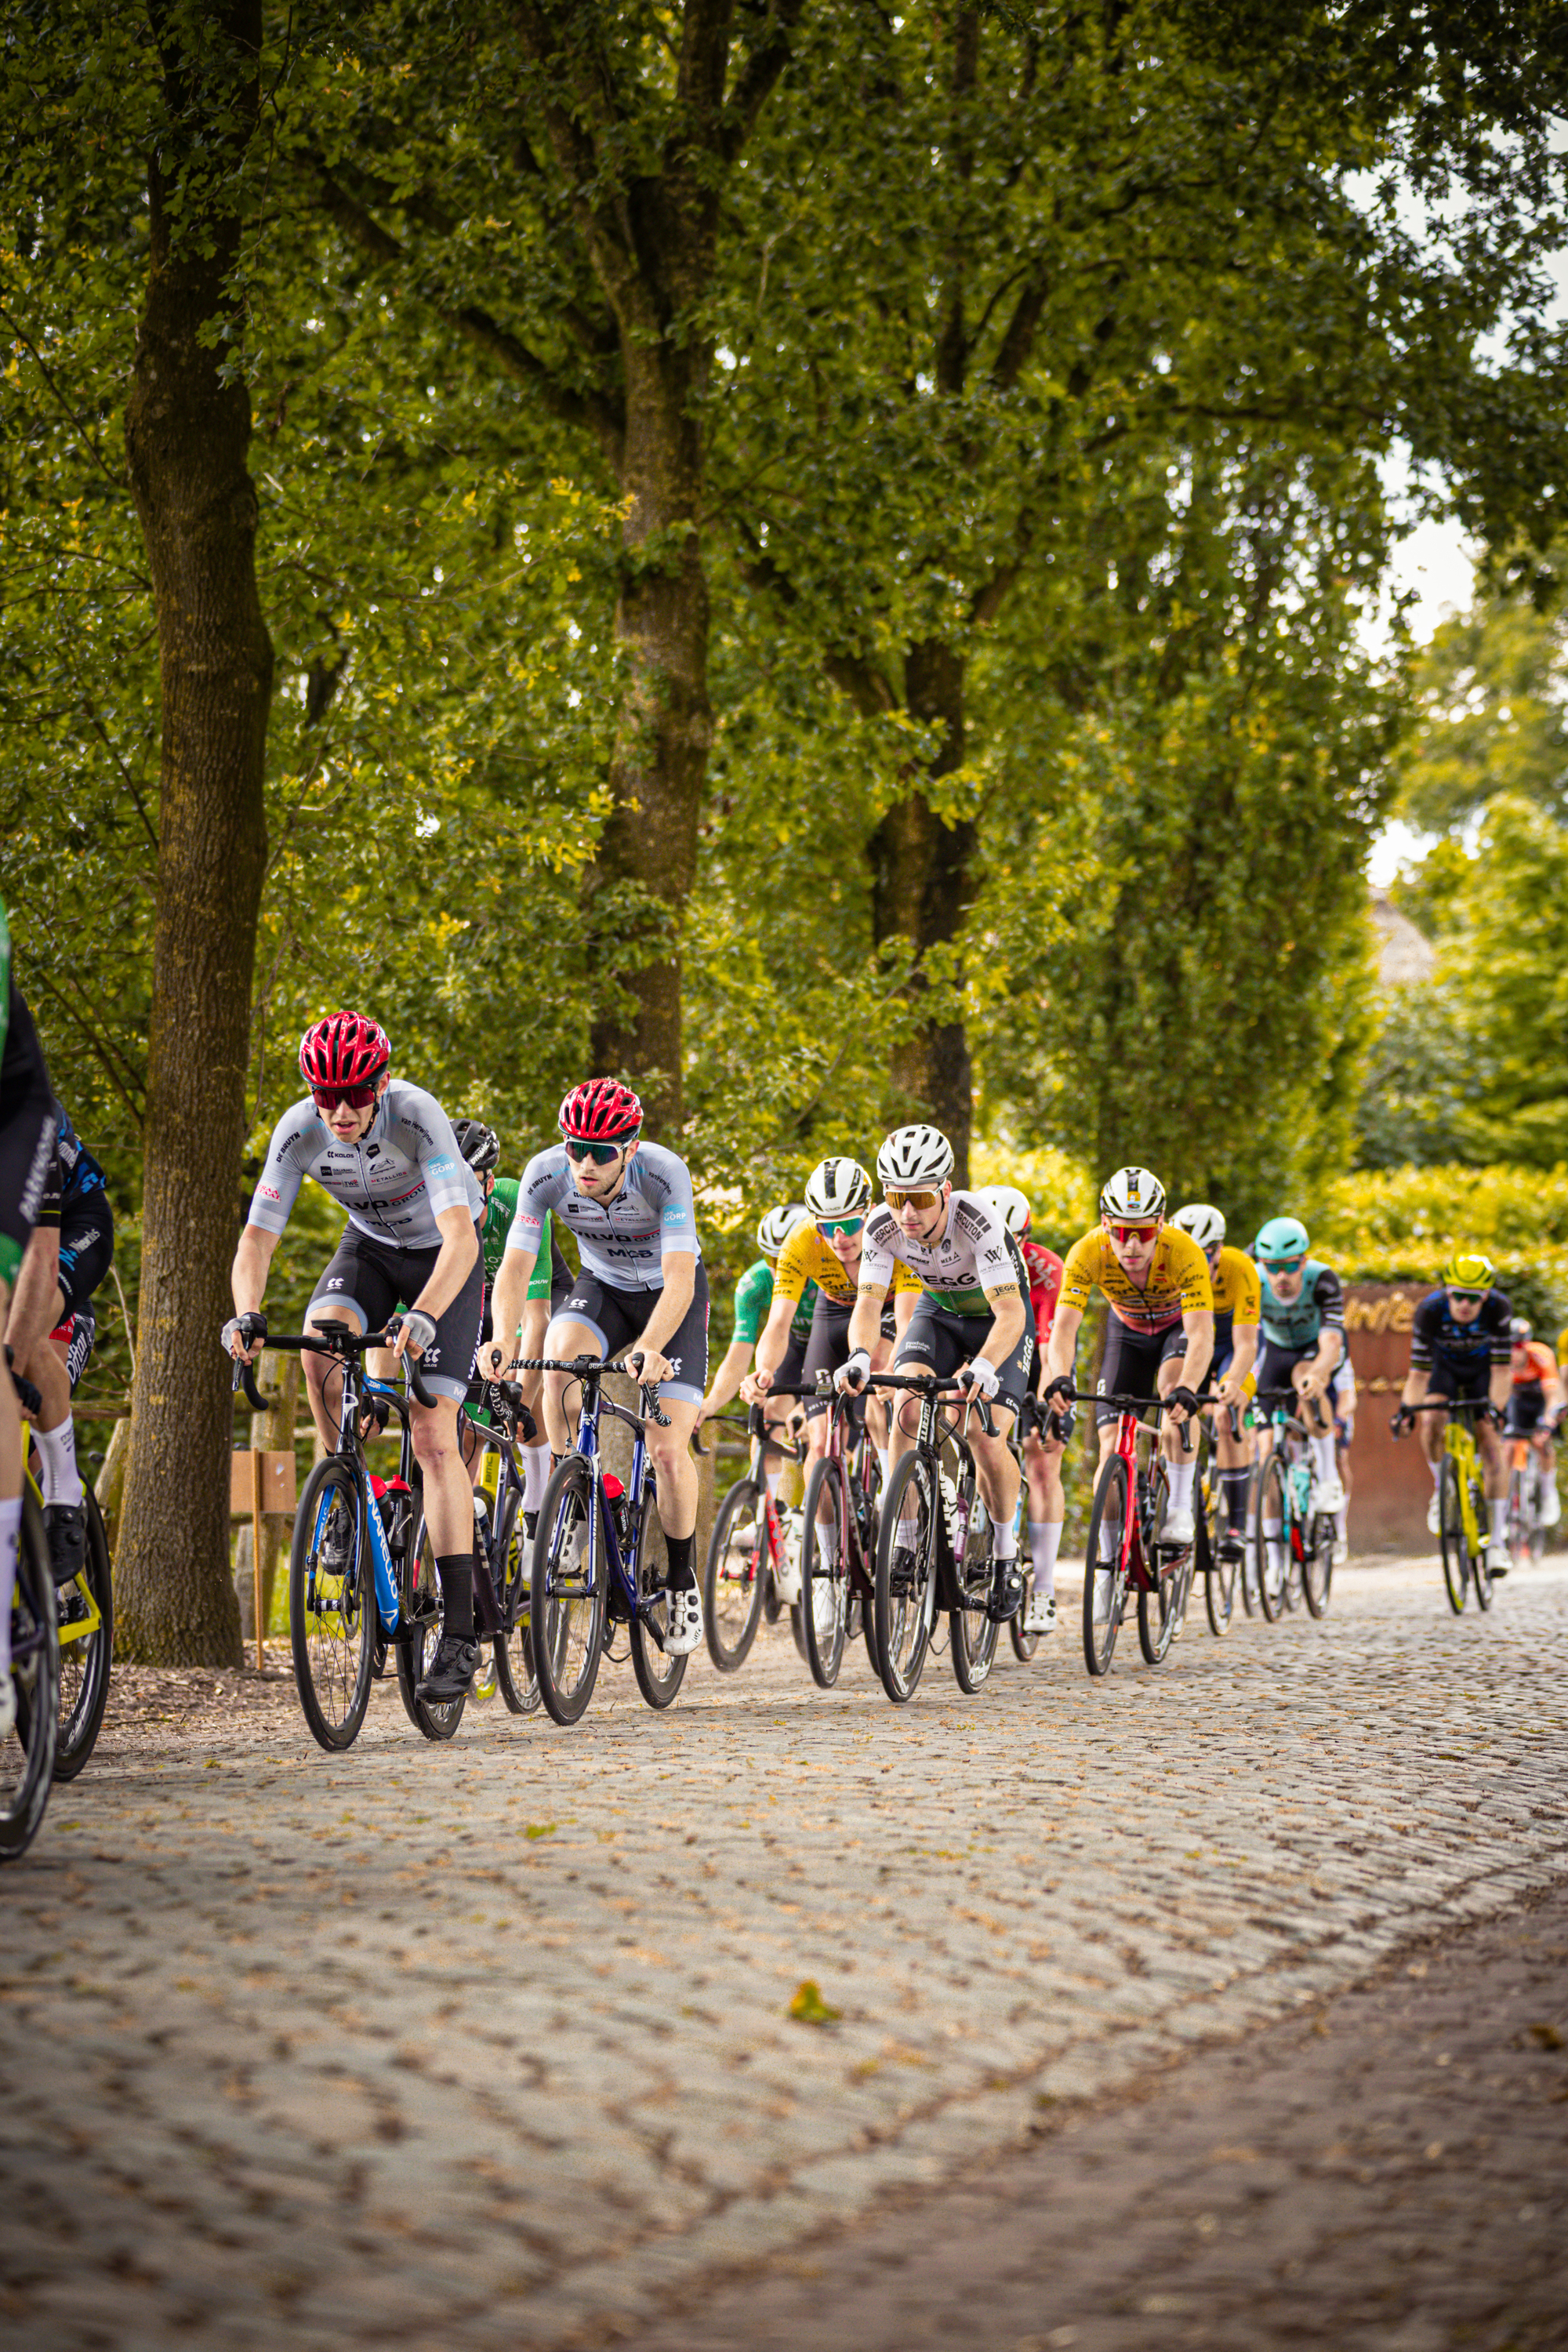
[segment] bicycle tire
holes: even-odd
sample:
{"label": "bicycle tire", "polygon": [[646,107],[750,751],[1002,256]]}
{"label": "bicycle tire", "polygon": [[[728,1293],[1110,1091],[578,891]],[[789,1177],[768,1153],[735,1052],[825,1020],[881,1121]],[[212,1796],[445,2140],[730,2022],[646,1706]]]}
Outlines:
{"label": "bicycle tire", "polygon": [[[893,1469],[884,1500],[877,1552],[875,1585],[875,1642],[879,1675],[892,1703],[907,1705],[918,1686],[929,1645],[939,1531],[937,1515],[942,1506],[934,1466],[911,1449]],[[913,1548],[899,1546],[897,1530],[912,1489],[916,1534]],[[899,1585],[895,1590],[895,1552],[909,1551],[912,1566],[899,1569]]]}
{"label": "bicycle tire", "polygon": [[405,1581],[413,1622],[409,1638],[397,1644],[397,1669],[400,1695],[409,1719],[426,1738],[438,1744],[454,1738],[465,1710],[468,1693],[446,1701],[426,1701],[418,1696],[417,1685],[424,1674],[427,1658],[434,1659],[445,1627],[444,1598],[423,1507],[415,1512],[410,1528],[407,1560],[414,1564]]}
{"label": "bicycle tire", "polygon": [[1015,1656],[1021,1663],[1029,1663],[1036,1654],[1042,1636],[1037,1633],[1028,1633],[1024,1630],[1032,1601],[1034,1591],[1034,1575],[1032,1563],[1025,1570],[1025,1596],[1021,1607],[1008,1622],[1007,1627]]}
{"label": "bicycle tire", "polygon": [[[950,1650],[955,1679],[965,1695],[976,1695],[989,1676],[1000,1638],[1002,1622],[978,1612],[962,1608],[949,1613]],[[989,1517],[976,1492],[973,1465],[964,1468],[958,1489],[965,1503],[963,1558],[954,1565],[961,1591],[974,1593],[990,1581],[991,1541]]]}
{"label": "bicycle tire", "polygon": [[111,1670],[113,1627],[112,1574],[103,1516],[91,1487],[85,1487],[86,1550],[81,1576],[56,1598],[62,1636],[67,1629],[66,1609],[86,1611],[86,1602],[79,1588],[85,1583],[100,1623],[79,1641],[60,1640],[60,1691],[58,1736],[53,1772],[57,1781],[69,1781],[80,1772],[96,1747],[107,1706]]}
{"label": "bicycle tire", "polygon": [[1328,1612],[1331,1589],[1336,1530],[1332,1515],[1316,1512],[1307,1525],[1301,1568],[1302,1589],[1307,1607],[1313,1619],[1321,1622]]}
{"label": "bicycle tire", "polygon": [[[1126,1596],[1127,1579],[1121,1564],[1121,1529],[1125,1528],[1131,1495],[1126,1462],[1119,1453],[1110,1455],[1097,1477],[1086,1551],[1082,1608],[1082,1630],[1086,1668],[1092,1678],[1103,1677],[1110,1669]],[[1100,1539],[1102,1528],[1108,1524],[1117,1531],[1110,1562],[1104,1563]],[[1108,1576],[1106,1616],[1097,1617],[1098,1579]]]}
{"label": "bicycle tire", "polygon": [[521,1494],[514,1485],[510,1488],[496,1547],[502,1569],[499,1596],[505,1623],[511,1627],[495,1641],[495,1655],[499,1687],[504,1704],[513,1715],[525,1716],[537,1712],[542,1701],[532,1652],[525,1536],[521,1525]]}
{"label": "bicycle tire", "polygon": [[20,1764],[13,1762],[13,1742],[0,1747],[0,1864],[19,1860],[34,1841],[44,1818],[53,1783],[59,1721],[59,1665],[56,1596],[43,1511],[29,1484],[24,1483],[11,1628],[13,1671],[16,1700],[15,1746],[20,1749]]}
{"label": "bicycle tire", "polygon": [[[1479,1608],[1485,1613],[1491,1609],[1495,1594],[1489,1544],[1484,1537],[1478,1549],[1470,1558],[1471,1575]],[[1479,1528],[1486,1528],[1489,1517],[1489,1507],[1483,1486],[1479,1479],[1472,1479],[1470,1486],[1471,1507]]]}
{"label": "bicycle tire", "polygon": [[[373,1647],[378,1622],[363,1486],[354,1467],[339,1456],[330,1456],[313,1466],[296,1513],[290,1548],[289,1578],[290,1643],[297,1689],[307,1724],[319,1745],[330,1752],[342,1752],[358,1737],[369,1702]],[[323,1570],[320,1558],[330,1523],[336,1521],[336,1543],[348,1545],[346,1567]],[[349,1605],[321,1610],[323,1598]]]}
{"label": "bicycle tire", "polygon": [[[1289,1607],[1289,1550],[1290,1533],[1288,1484],[1288,1466],[1279,1450],[1274,1449],[1262,1465],[1254,1498],[1253,1540],[1258,1564],[1258,1600],[1264,1618],[1270,1625],[1279,1622]],[[1270,1545],[1264,1534],[1265,1521],[1272,1517],[1279,1522],[1280,1533]],[[1284,1555],[1276,1561],[1273,1553]]]}
{"label": "bicycle tire", "polygon": [[[680,1687],[691,1654],[673,1654],[662,1649],[650,1625],[639,1615],[632,1620],[628,1633],[634,1674],[645,1703],[658,1712],[669,1707]],[[668,1626],[666,1577],[654,1567],[655,1559],[664,1558],[664,1536],[657,1516],[657,1495],[651,1475],[645,1484],[637,1554],[639,1595],[651,1602],[661,1633]]]}
{"label": "bicycle tire", "polygon": [[[748,1475],[735,1481],[721,1501],[707,1553],[703,1583],[704,1633],[710,1658],[719,1673],[734,1673],[743,1664],[753,1644],[761,1622],[768,1579],[765,1487]],[[750,1549],[745,1535],[750,1521]]]}
{"label": "bicycle tire", "polygon": [[591,1591],[576,1582],[564,1563],[584,1558],[588,1511],[593,1507],[595,1487],[588,1464],[581,1454],[572,1453],[554,1468],[541,1504],[531,1570],[531,1612],[534,1654],[543,1707],[556,1724],[566,1728],[580,1719],[592,1696],[604,1645],[605,1602],[604,1570]]}
{"label": "bicycle tire", "polygon": [[[845,1521],[845,1479],[841,1463],[826,1454],[815,1462],[805,1488],[800,1558],[801,1598],[798,1605],[806,1661],[818,1688],[832,1688],[839,1676],[847,1641],[848,1612],[848,1567],[836,1547]],[[821,1516],[825,1511],[835,1530],[836,1551],[831,1563],[823,1554]]]}
{"label": "bicycle tire", "polygon": [[1439,1467],[1439,1544],[1446,1589],[1451,1611],[1457,1615],[1462,1614],[1466,1606],[1469,1563],[1464,1536],[1458,1466],[1451,1455],[1446,1454]]}

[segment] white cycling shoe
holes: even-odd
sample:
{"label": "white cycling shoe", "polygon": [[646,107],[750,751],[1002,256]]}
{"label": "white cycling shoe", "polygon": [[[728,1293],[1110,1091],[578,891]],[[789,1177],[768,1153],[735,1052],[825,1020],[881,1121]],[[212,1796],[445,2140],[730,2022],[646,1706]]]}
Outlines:
{"label": "white cycling shoe", "polygon": [[15,1686],[11,1673],[8,1669],[0,1679],[0,1739],[7,1739],[15,1729],[17,1710]]}
{"label": "white cycling shoe", "polygon": [[1347,1499],[1342,1483],[1337,1475],[1328,1480],[1320,1480],[1316,1491],[1316,1507],[1321,1515],[1334,1516],[1344,1508]]}
{"label": "white cycling shoe", "polygon": [[1111,1598],[1114,1580],[1114,1570],[1108,1566],[1094,1570],[1094,1593],[1093,1622],[1098,1624],[1109,1623],[1111,1612]]}
{"label": "white cycling shoe", "polygon": [[663,1646],[667,1654],[683,1655],[694,1652],[701,1643],[703,1633],[700,1595],[694,1585],[683,1591],[667,1591],[668,1620]]}
{"label": "white cycling shoe", "polygon": [[1023,1632],[1028,1635],[1048,1634],[1054,1630],[1057,1620],[1057,1605],[1054,1594],[1043,1594],[1035,1590],[1030,1596],[1023,1620]]}
{"label": "white cycling shoe", "polygon": [[1435,1491],[1428,1504],[1426,1515],[1426,1525],[1429,1534],[1437,1535],[1440,1531],[1440,1503],[1438,1494]]}
{"label": "white cycling shoe", "polygon": [[1191,1544],[1194,1537],[1194,1516],[1192,1508],[1168,1504],[1159,1533],[1162,1543],[1176,1546]]}

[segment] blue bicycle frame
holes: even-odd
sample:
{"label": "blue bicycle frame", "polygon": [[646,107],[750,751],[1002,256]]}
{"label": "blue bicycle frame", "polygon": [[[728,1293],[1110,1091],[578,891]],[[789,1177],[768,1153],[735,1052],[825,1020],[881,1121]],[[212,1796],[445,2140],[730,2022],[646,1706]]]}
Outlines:
{"label": "blue bicycle frame", "polygon": [[646,1442],[640,1422],[608,1401],[607,1410],[633,1424],[634,1438],[630,1481],[624,1493],[627,1507],[627,1549],[623,1554],[599,1449],[598,1428],[600,1412],[605,1406],[596,1379],[586,1381],[574,1450],[588,1462],[600,1507],[588,1519],[587,1588],[594,1591],[598,1580],[602,1537],[610,1570],[606,1603],[617,1596],[628,1615],[638,1612],[637,1565],[645,1491],[655,1492],[655,1475],[647,1465]]}

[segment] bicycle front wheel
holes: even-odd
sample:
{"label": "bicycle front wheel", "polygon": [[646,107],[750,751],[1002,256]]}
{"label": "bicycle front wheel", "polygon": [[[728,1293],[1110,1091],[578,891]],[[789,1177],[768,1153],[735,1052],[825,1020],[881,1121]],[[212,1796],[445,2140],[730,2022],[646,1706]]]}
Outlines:
{"label": "bicycle front wheel", "polygon": [[519,1491],[513,1485],[509,1491],[496,1547],[503,1633],[495,1644],[495,1659],[499,1686],[505,1706],[515,1715],[529,1715],[540,1706],[539,1682],[533,1661],[525,1535]]}
{"label": "bicycle front wheel", "polygon": [[108,1699],[112,1654],[113,1604],[111,1567],[102,1513],[91,1487],[85,1488],[86,1549],[82,1570],[70,1585],[57,1593],[60,1656],[59,1731],[53,1773],[57,1780],[70,1780],[82,1769],[96,1746]]}
{"label": "bicycle front wheel", "polygon": [[1314,1619],[1321,1620],[1326,1615],[1331,1593],[1336,1530],[1332,1516],[1317,1512],[1306,1528],[1302,1564],[1302,1587],[1308,1609]]}
{"label": "bicycle front wheel", "polygon": [[377,1615],[363,1488],[353,1465],[333,1455],[314,1465],[297,1510],[291,1545],[289,1574],[290,1643],[298,1692],[308,1726],[320,1745],[331,1751],[345,1750],[356,1738],[368,1706]]}
{"label": "bicycle front wheel", "polygon": [[1478,1605],[1483,1612],[1491,1609],[1494,1594],[1489,1547],[1485,1535],[1489,1513],[1489,1506],[1481,1481],[1473,1477],[1470,1482],[1470,1496],[1472,1515],[1476,1525],[1482,1532],[1481,1540],[1469,1559]]}
{"label": "bicycle front wheel", "polygon": [[412,1622],[411,1637],[397,1645],[397,1669],[400,1693],[407,1716],[425,1738],[443,1742],[453,1738],[465,1710],[468,1694],[436,1703],[420,1698],[417,1687],[428,1663],[434,1662],[445,1626],[445,1608],[432,1542],[422,1509],[416,1516],[410,1535],[409,1569],[405,1588]]}
{"label": "bicycle front wheel", "polygon": [[1466,1604],[1469,1561],[1464,1529],[1459,1466],[1451,1455],[1445,1455],[1440,1467],[1439,1494],[1439,1520],[1441,1554],[1445,1582],[1450,1607],[1456,1615],[1463,1613]]}
{"label": "bicycle front wheel", "polygon": [[635,1676],[646,1703],[658,1711],[670,1706],[681,1684],[689,1661],[688,1654],[670,1654],[661,1646],[668,1622],[666,1555],[662,1529],[657,1515],[655,1490],[651,1481],[645,1486],[637,1557],[637,1586],[642,1598],[651,1602],[651,1620],[635,1616],[630,1626],[630,1647]]}
{"label": "bicycle front wheel", "polygon": [[976,1694],[989,1676],[999,1642],[1001,1624],[986,1613],[991,1568],[991,1537],[989,1517],[983,1502],[977,1497],[973,1469],[966,1467],[959,1489],[964,1503],[964,1544],[963,1557],[955,1564],[960,1592],[965,1601],[981,1604],[950,1612],[950,1644],[954,1675],[961,1689],[969,1695]]}
{"label": "bicycle front wheel", "polygon": [[0,1748],[0,1864],[16,1860],[26,1851],[43,1821],[54,1774],[59,1720],[59,1664],[56,1595],[42,1509],[29,1484],[24,1483],[16,1583],[11,1602],[11,1656],[16,1703],[16,1736]]}
{"label": "bicycle front wheel", "polygon": [[883,1505],[877,1552],[875,1592],[875,1636],[878,1665],[886,1692],[895,1704],[908,1703],[918,1685],[929,1643],[942,1500],[934,1465],[912,1450],[893,1469]]}
{"label": "bicycle front wheel", "polygon": [[814,1679],[820,1688],[831,1688],[839,1675],[846,1643],[848,1614],[848,1566],[842,1555],[842,1538],[847,1521],[845,1476],[841,1462],[825,1455],[815,1464],[805,1488],[801,1552],[801,1618],[807,1660]]}
{"label": "bicycle front wheel", "polygon": [[1121,1557],[1130,1505],[1130,1486],[1126,1462],[1118,1453],[1108,1457],[1097,1482],[1089,1524],[1083,1587],[1082,1626],[1085,1664],[1091,1677],[1100,1677],[1110,1672],[1126,1596],[1127,1578]]}
{"label": "bicycle front wheel", "polygon": [[543,1706],[554,1722],[566,1727],[580,1719],[592,1696],[602,1652],[605,1608],[604,1574],[589,1580],[589,1519],[596,1493],[589,1466],[582,1455],[573,1453],[555,1467],[539,1512],[531,1577],[531,1605],[533,1649]]}
{"label": "bicycle front wheel", "polygon": [[703,1594],[705,1635],[711,1662],[721,1673],[732,1673],[742,1665],[752,1646],[761,1620],[767,1582],[769,1548],[765,1486],[748,1476],[736,1481],[724,1496],[717,1514],[705,1563]]}
{"label": "bicycle front wheel", "polygon": [[1289,1552],[1290,1544],[1289,1468],[1280,1452],[1274,1451],[1263,1464],[1258,1484],[1254,1508],[1253,1538],[1258,1564],[1258,1595],[1265,1619],[1271,1624],[1279,1622],[1289,1606]]}

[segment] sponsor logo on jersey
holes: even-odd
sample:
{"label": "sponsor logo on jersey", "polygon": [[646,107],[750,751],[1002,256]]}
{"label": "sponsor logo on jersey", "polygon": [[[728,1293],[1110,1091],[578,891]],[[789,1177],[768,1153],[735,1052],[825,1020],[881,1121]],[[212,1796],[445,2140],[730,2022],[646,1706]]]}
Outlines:
{"label": "sponsor logo on jersey", "polygon": [[263,1183],[258,1186],[257,1190],[259,1197],[275,1202],[279,1202],[281,1198],[280,1189]]}
{"label": "sponsor logo on jersey", "polygon": [[994,1230],[994,1220],[981,1208],[961,1197],[952,1202],[952,1226],[973,1241]]}

